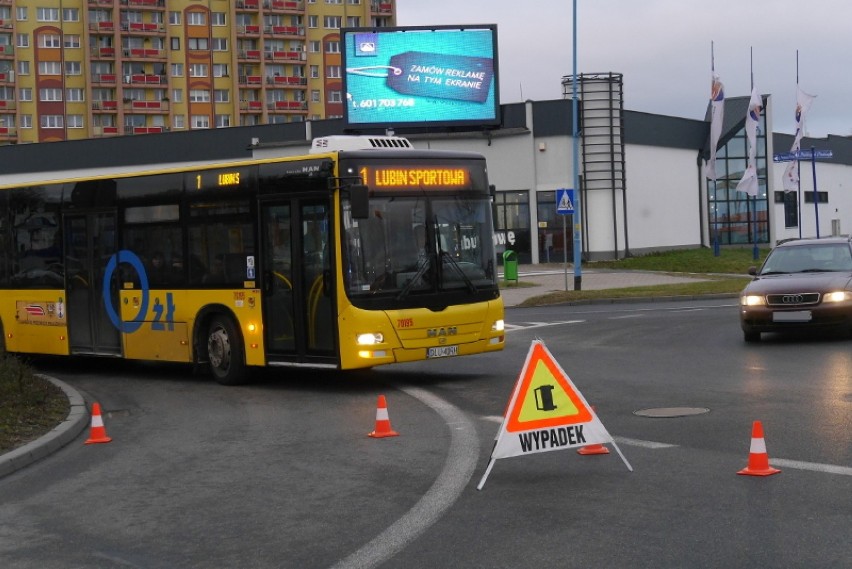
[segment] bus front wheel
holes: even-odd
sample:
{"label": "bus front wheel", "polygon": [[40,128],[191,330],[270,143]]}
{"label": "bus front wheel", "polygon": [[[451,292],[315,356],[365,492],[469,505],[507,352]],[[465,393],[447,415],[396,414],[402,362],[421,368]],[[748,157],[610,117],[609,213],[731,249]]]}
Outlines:
{"label": "bus front wheel", "polygon": [[218,383],[225,385],[236,385],[244,383],[247,378],[247,371],[244,360],[240,338],[231,319],[224,316],[215,316],[210,323],[207,336],[207,352],[210,369],[213,376]]}

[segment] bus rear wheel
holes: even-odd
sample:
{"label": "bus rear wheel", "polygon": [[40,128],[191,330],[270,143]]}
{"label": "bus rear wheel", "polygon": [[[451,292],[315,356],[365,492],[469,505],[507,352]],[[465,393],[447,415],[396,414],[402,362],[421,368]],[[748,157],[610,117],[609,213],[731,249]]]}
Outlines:
{"label": "bus rear wheel", "polygon": [[212,320],[208,329],[207,340],[207,352],[210,370],[213,376],[218,383],[225,385],[238,385],[244,383],[247,379],[247,371],[243,356],[240,338],[231,319],[224,316],[215,316]]}

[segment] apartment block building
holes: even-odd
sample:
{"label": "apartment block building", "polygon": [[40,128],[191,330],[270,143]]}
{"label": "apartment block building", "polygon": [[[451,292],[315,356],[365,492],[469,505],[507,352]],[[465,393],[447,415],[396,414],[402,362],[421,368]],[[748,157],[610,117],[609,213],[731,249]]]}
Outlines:
{"label": "apartment block building", "polygon": [[212,128],[297,122],[342,116],[344,102],[340,27],[388,27],[396,25],[395,0],[0,0],[0,144],[46,142]]}

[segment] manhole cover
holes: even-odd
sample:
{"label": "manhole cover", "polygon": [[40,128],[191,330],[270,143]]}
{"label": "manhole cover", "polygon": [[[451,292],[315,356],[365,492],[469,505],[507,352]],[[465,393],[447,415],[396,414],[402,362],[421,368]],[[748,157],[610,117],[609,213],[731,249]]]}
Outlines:
{"label": "manhole cover", "polygon": [[634,411],[635,415],[644,417],[661,418],[670,418],[697,415],[707,413],[711,410],[706,408],[690,407],[670,407],[668,408],[653,408]]}

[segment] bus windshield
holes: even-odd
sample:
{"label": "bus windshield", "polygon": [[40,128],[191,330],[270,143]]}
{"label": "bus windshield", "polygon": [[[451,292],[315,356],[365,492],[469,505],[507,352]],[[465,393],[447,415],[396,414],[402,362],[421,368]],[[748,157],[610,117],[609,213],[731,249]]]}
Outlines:
{"label": "bus windshield", "polygon": [[487,195],[442,195],[370,197],[370,216],[366,219],[352,219],[348,208],[344,207],[344,270],[347,292],[351,298],[379,295],[401,298],[450,290],[475,292],[496,287],[490,205]]}

